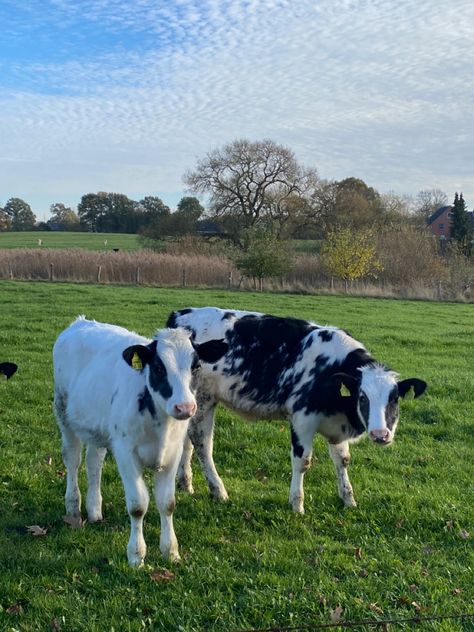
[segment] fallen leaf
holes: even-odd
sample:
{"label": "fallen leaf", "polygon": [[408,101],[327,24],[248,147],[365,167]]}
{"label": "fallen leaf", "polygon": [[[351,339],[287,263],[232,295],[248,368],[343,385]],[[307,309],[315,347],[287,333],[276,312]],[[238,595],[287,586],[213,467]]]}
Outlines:
{"label": "fallen leaf", "polygon": [[167,569],[157,569],[150,574],[150,580],[158,582],[166,581],[170,581],[175,579],[175,573]]}
{"label": "fallen leaf", "polygon": [[429,576],[429,571],[426,569],[422,569],[420,573],[423,577],[425,577]]}
{"label": "fallen leaf", "polygon": [[33,535],[34,536],[43,536],[47,534],[47,529],[43,528],[38,525],[33,525],[25,527],[27,528],[27,532]]}
{"label": "fallen leaf", "polygon": [[422,609],[422,608],[416,601],[412,601],[411,604],[419,613]]}
{"label": "fallen leaf", "polygon": [[340,622],[343,611],[342,605],[338,605],[335,609],[330,611],[330,619],[331,623],[336,624]]}
{"label": "fallen leaf", "polygon": [[56,473],[57,476],[61,478],[65,477],[66,474],[65,471],[59,470],[57,470]]}
{"label": "fallen leaf", "polygon": [[398,530],[402,528],[405,522],[406,521],[402,519],[398,521],[397,521],[396,525],[395,525]]}
{"label": "fallen leaf", "polygon": [[50,466],[51,464],[52,466],[53,460],[53,459],[51,455],[49,455],[45,460],[46,464]]}
{"label": "fallen leaf", "polygon": [[460,529],[459,534],[460,537],[465,540],[469,539],[470,535],[469,536],[469,532],[464,529]]}
{"label": "fallen leaf", "polygon": [[362,557],[362,549],[359,547],[355,549],[354,552],[355,557],[360,560]]}
{"label": "fallen leaf", "polygon": [[326,606],[327,602],[327,600],[325,596],[324,595],[320,595],[319,597],[319,601],[320,605],[325,606]]}
{"label": "fallen leaf", "polygon": [[445,527],[446,530],[452,530],[454,527],[454,522],[451,520],[450,520],[446,522]]}
{"label": "fallen leaf", "polygon": [[19,603],[15,603],[10,606],[6,609],[6,613],[10,615],[15,615],[22,614],[23,612],[23,608],[21,604]]}
{"label": "fallen leaf", "polygon": [[454,590],[452,591],[454,595],[458,595],[462,593],[463,592],[462,589],[458,588],[454,588],[456,589],[452,589]]}
{"label": "fallen leaf", "polygon": [[376,603],[371,603],[373,604],[369,604],[369,609],[376,613],[380,615],[383,615],[384,613],[383,609],[379,607]]}
{"label": "fallen leaf", "polygon": [[361,569],[358,574],[360,578],[361,577],[367,577],[368,575],[368,571],[365,569]]}
{"label": "fallen leaf", "polygon": [[67,516],[63,516],[63,521],[67,524],[72,528],[75,529],[79,529],[84,528],[85,524],[86,524],[86,520],[83,520],[81,516],[73,516],[65,515]]}
{"label": "fallen leaf", "polygon": [[61,626],[60,621],[56,618],[55,618],[51,621],[50,628],[53,630],[61,630]]}
{"label": "fallen leaf", "polygon": [[412,592],[416,592],[418,590],[418,586],[415,584],[411,584],[409,587],[409,588]]}
{"label": "fallen leaf", "polygon": [[433,548],[429,546],[425,546],[423,549],[423,553],[426,555],[430,555],[434,552]]}
{"label": "fallen leaf", "polygon": [[252,512],[248,511],[244,511],[243,515],[246,520],[250,520],[252,517]]}

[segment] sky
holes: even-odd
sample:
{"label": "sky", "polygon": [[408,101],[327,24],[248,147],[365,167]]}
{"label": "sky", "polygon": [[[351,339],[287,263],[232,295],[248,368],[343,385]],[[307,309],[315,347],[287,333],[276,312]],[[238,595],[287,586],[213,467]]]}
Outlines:
{"label": "sky", "polygon": [[360,178],[381,193],[415,194],[422,189],[442,189],[452,201],[455,191],[462,192],[470,209],[474,204],[474,2],[470,0],[0,0],[0,206],[13,196],[29,202],[39,219],[48,219],[50,205],[58,201],[76,207],[83,194],[100,191],[119,192],[137,200],[147,195],[158,195],[173,208],[185,193],[182,176],[210,151],[238,138],[258,140],[269,138],[292,149],[299,163],[316,169],[324,179]]}

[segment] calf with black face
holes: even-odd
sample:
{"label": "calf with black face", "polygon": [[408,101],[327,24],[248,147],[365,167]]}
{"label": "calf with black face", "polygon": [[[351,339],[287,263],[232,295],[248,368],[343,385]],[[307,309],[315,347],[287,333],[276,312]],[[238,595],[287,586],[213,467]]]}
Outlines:
{"label": "calf with black face", "polygon": [[208,308],[188,308],[172,313],[168,320],[168,327],[184,326],[191,332],[194,343],[204,343],[212,339],[221,346],[218,360],[201,365],[202,381],[197,394],[199,412],[191,419],[178,475],[180,486],[192,492],[191,458],[194,446],[201,461],[211,494],[216,498],[224,500],[228,497],[223,483],[216,470],[213,459],[213,435],[215,407],[218,401],[247,417],[262,418],[288,418],[291,425],[291,448],[292,476],[289,501],[294,511],[304,513],[303,477],[311,463],[314,433],[318,432],[328,440],[330,454],[336,469],[339,494],[346,506],[354,506],[355,502],[347,471],[350,458],[349,443],[358,440],[366,431],[371,440],[378,445],[389,445],[393,440],[399,418],[398,400],[413,388],[415,398],[426,390],[426,382],[416,378],[399,381],[397,373],[376,362],[363,345],[343,330],[333,327],[322,327],[310,321],[277,317],[258,313]]}

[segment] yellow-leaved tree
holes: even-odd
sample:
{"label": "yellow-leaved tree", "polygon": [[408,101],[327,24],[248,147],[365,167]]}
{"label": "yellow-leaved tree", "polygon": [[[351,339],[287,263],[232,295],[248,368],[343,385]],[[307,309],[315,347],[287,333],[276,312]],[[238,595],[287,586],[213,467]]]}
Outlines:
{"label": "yellow-leaved tree", "polygon": [[370,277],[376,278],[379,272],[384,269],[377,257],[376,242],[373,231],[369,229],[357,231],[346,228],[339,228],[329,232],[321,252],[322,263],[328,274],[344,281],[345,292],[347,293],[349,282],[360,279]]}

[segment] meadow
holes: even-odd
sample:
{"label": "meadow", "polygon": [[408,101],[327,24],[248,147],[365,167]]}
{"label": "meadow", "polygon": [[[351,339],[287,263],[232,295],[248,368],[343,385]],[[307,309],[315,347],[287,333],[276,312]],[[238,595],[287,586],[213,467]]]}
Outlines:
{"label": "meadow", "polygon": [[114,249],[129,251],[133,251],[139,249],[138,235],[134,234],[110,233],[92,233],[53,231],[23,231],[13,232],[0,232],[0,248],[40,248],[44,249],[53,248],[83,248],[88,250],[111,251]]}
{"label": "meadow", "polygon": [[[0,629],[28,631],[226,630],[326,625],[340,617],[340,622],[463,616],[474,611],[474,487],[472,465],[474,439],[473,305],[331,296],[319,296],[103,285],[85,285],[0,281],[0,357],[19,363],[18,374],[0,385]],[[158,513],[152,500],[144,525],[148,550],[145,569],[129,569],[126,559],[129,524],[122,487],[112,457],[106,460],[103,482],[105,522],[74,529],[63,522],[65,481],[58,430],[52,412],[52,345],[59,332],[79,314],[122,325],[148,335],[164,323],[170,310],[190,305],[215,305],[297,316],[344,327],[365,343],[377,359],[400,372],[402,378],[419,377],[429,382],[428,392],[420,399],[401,403],[401,420],[393,447],[383,448],[364,440],[353,446],[350,473],[358,508],[344,509],[337,495],[335,474],[323,439],[315,439],[315,462],[305,477],[306,515],[293,515],[287,504],[290,473],[288,426],[284,421],[247,423],[222,407],[216,423],[215,460],[231,498],[226,504],[211,501],[198,464],[194,464],[194,497],[178,491],[175,526],[183,562],[170,565],[159,553]],[[415,629],[451,632],[474,630],[474,617],[420,623]],[[374,628],[367,623],[354,629],[412,630],[413,622]],[[35,535],[27,529],[34,524],[44,530]],[[84,472],[80,488],[85,492]]]}

